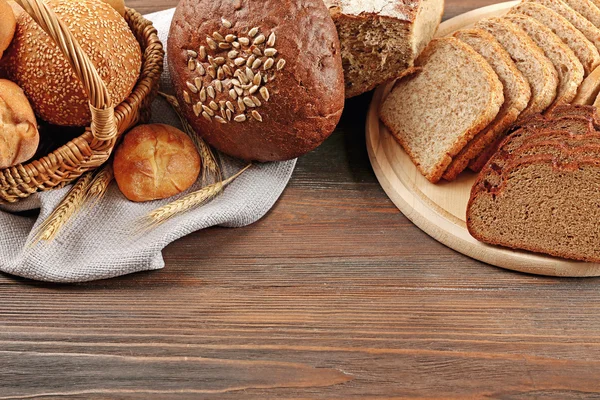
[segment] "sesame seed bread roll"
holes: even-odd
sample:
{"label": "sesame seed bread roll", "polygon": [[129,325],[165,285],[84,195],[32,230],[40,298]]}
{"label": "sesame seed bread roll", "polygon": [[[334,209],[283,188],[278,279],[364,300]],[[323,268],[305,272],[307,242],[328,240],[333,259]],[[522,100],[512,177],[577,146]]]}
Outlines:
{"label": "sesame seed bread roll", "polygon": [[322,0],[271,0],[249,1],[211,0],[182,0],[176,10],[169,35],[168,48],[169,66],[174,87],[186,118],[199,134],[210,144],[225,154],[245,160],[264,161],[277,161],[295,158],[316,148],[331,134],[340,119],[344,104],[344,81],[340,45],[336,29],[328,10]]}
{"label": "sesame seed bread roll", "polygon": [[0,0],[0,21],[2,21],[0,24],[0,58],[2,58],[4,52],[10,44],[13,38],[15,32],[16,26],[16,20],[11,6],[7,2],[6,0]]}
{"label": "sesame seed bread roll", "polygon": [[39,144],[39,136],[36,119],[33,111],[23,91],[14,83],[0,78],[0,169],[11,167],[24,162],[32,158],[35,154]]}
{"label": "sesame seed bread roll", "polygon": [[[37,115],[46,121],[56,125],[67,126],[84,126],[89,124],[91,120],[88,98],[81,83],[75,75],[68,61],[54,42],[27,13],[23,12],[17,17],[17,28],[13,42],[2,61],[9,78],[23,88]],[[141,68],[141,49],[133,34],[122,16],[109,5],[99,0],[48,0],[47,4],[67,26],[95,67],[108,89],[113,105],[118,105],[130,94],[139,77]]]}

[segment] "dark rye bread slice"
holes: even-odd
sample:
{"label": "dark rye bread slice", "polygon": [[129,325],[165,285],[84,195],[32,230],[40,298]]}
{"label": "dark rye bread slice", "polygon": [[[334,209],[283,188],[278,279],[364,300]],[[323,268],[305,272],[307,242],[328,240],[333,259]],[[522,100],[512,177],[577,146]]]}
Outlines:
{"label": "dark rye bread slice", "polygon": [[470,164],[469,168],[476,172],[481,171],[488,162],[492,162],[492,157],[497,158],[504,152],[511,148],[508,144],[520,140],[520,142],[514,143],[515,148],[519,147],[531,135],[542,129],[557,131],[557,130],[569,132],[575,134],[590,134],[594,132],[594,126],[592,118],[586,116],[573,114],[573,116],[567,115],[562,115],[559,110],[556,117],[550,118],[538,115],[530,118],[514,130],[509,131],[510,134],[505,138],[501,138],[488,148]]}
{"label": "dark rye bread slice", "polygon": [[542,112],[551,105],[556,96],[558,84],[558,75],[553,65],[543,52],[523,30],[514,24],[502,18],[487,18],[478,22],[475,27],[483,29],[492,34],[510,55],[517,67],[529,82],[532,94],[530,101],[526,109],[521,113],[521,117]]}
{"label": "dark rye bread slice", "polygon": [[522,15],[510,15],[505,18],[523,29],[528,35],[543,51],[547,57],[553,64],[558,74],[559,84],[556,97],[551,107],[560,104],[568,104],[572,102],[584,77],[584,70],[582,64],[571,49],[565,45],[563,41],[548,28],[536,20],[528,16]]}
{"label": "dark rye bread slice", "polygon": [[571,162],[558,162],[555,155],[539,155],[522,158],[506,172],[502,185],[492,190],[482,189],[480,185],[474,185],[467,208],[467,227],[472,236],[485,243],[513,248],[545,253],[560,257],[596,262],[600,262],[600,226],[597,222],[600,218],[600,158],[576,154],[582,150],[576,150],[571,155],[561,157]]}
{"label": "dark rye bread slice", "polygon": [[478,53],[483,56],[498,76],[503,86],[504,103],[495,119],[483,130],[476,135],[460,152],[453,160],[445,172],[443,178],[449,181],[454,180],[468,165],[471,160],[481,153],[486,146],[493,142],[509,127],[515,122],[521,113],[528,105],[531,95],[529,84],[523,75],[518,69],[506,51],[492,35],[483,29],[463,29],[455,32],[453,36],[470,46]]}
{"label": "dark rye bread slice", "polygon": [[424,176],[433,183],[438,182],[455,155],[480,131],[486,127],[496,116],[504,100],[502,84],[493,70],[484,58],[467,45],[452,36],[432,40],[421,55],[416,61],[416,72],[397,81],[394,87],[380,108],[380,118],[401,145]]}
{"label": "dark rye bread slice", "polygon": [[529,16],[535,19],[553,31],[566,45],[570,47],[583,65],[586,76],[592,73],[600,63],[600,54],[597,48],[577,29],[565,18],[551,9],[540,4],[526,2],[528,3],[521,3],[515,6],[509,11],[508,15],[520,14]]}
{"label": "dark rye bread slice", "polygon": [[600,50],[600,30],[592,23],[561,0],[522,0],[526,2],[531,1],[541,4],[555,11],[566,19],[586,37],[589,41],[593,43],[596,48]]}
{"label": "dark rye bread slice", "polygon": [[548,111],[545,115],[546,119],[556,119],[562,117],[582,117],[587,119],[593,123],[595,129],[600,130],[600,121],[598,113],[596,107],[591,105],[560,105]]}

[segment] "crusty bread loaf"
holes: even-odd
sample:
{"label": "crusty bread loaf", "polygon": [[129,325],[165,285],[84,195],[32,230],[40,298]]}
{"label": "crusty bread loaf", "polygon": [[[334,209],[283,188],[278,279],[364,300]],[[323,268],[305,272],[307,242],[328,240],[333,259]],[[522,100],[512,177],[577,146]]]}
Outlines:
{"label": "crusty bread loaf", "polygon": [[564,104],[569,104],[576,96],[579,86],[582,82],[584,77],[584,70],[582,64],[571,49],[563,43],[561,39],[557,36],[548,28],[536,20],[528,16],[522,15],[510,15],[505,18],[522,28],[528,35],[543,51],[546,56],[553,64],[558,75],[559,81],[559,85],[553,105]]}
{"label": "crusty bread loaf", "polygon": [[6,0],[0,0],[0,21],[3,21],[0,24],[0,58],[2,58],[4,52],[10,44],[13,38],[15,32],[16,26],[16,19],[11,7]]}
{"label": "crusty bread loaf", "polygon": [[199,175],[201,166],[201,159],[193,142],[185,133],[171,126],[162,124],[152,124],[148,125],[139,125],[128,133],[116,151],[113,164],[115,178],[122,193],[131,201],[140,202],[167,198],[183,192],[192,186],[196,181]]}
{"label": "crusty bread loaf", "polygon": [[507,51],[530,85],[532,94],[529,104],[525,110],[521,113],[521,117],[542,112],[552,104],[556,96],[558,84],[558,75],[551,61],[546,57],[544,53],[523,30],[514,24],[502,18],[494,18],[481,19],[475,26],[491,33]]}
{"label": "crusty bread loaf", "polygon": [[39,136],[36,119],[33,111],[23,91],[15,84],[6,80],[0,79],[0,169],[7,168],[25,162],[34,156],[39,144]]}
{"label": "crusty bread loaf", "polygon": [[600,54],[597,48],[576,28],[565,18],[551,9],[537,3],[525,2],[515,6],[509,11],[509,15],[514,14],[520,14],[527,15],[535,19],[553,31],[565,44],[571,48],[584,67],[585,75],[590,75],[600,63]]}
{"label": "crusty bread loaf", "polygon": [[398,81],[392,91],[382,104],[380,111],[380,117],[406,151],[423,175],[432,182],[438,182],[454,156],[479,132],[495,119],[504,100],[502,84],[493,70],[483,57],[469,46],[454,37],[446,37],[433,40],[416,61],[416,72]]}
{"label": "crusty bread loaf", "polygon": [[413,65],[414,60],[432,38],[442,17],[444,6],[444,0],[413,0],[406,2],[399,2],[395,0],[369,1],[355,0],[325,0],[335,24],[339,35],[345,76],[346,96],[348,98],[359,95],[390,79],[398,77],[399,73]]}
{"label": "crusty bread loaf", "polygon": [[296,158],[318,147],[333,131],[341,116],[344,105],[344,75],[337,31],[323,0],[270,0],[252,1],[206,0],[182,0],[175,11],[167,45],[171,78],[184,115],[191,125],[209,144],[228,155],[250,161],[278,161]]}
{"label": "crusty bread loaf", "polygon": [[531,95],[529,84],[505,50],[490,33],[481,29],[464,29],[455,32],[454,36],[468,45],[485,58],[497,75],[503,86],[504,102],[496,118],[483,130],[476,135],[459,153],[453,160],[445,172],[443,178],[450,181],[454,180],[468,165],[471,160],[479,155],[485,147],[492,143],[505,132],[508,127],[516,121],[520,114],[528,105]]}
{"label": "crusty bread loaf", "polygon": [[592,23],[561,0],[522,0],[525,1],[532,1],[543,5],[555,11],[566,19],[586,37],[589,41],[593,43],[596,48],[600,50],[600,30]]}
{"label": "crusty bread loaf", "polygon": [[[2,61],[9,78],[21,86],[30,100],[37,115],[47,122],[64,126],[86,126],[91,120],[88,97],[66,58],[50,37],[27,13],[23,12],[18,16],[16,33],[13,41]],[[124,19],[110,5],[98,0],[47,0],[47,4],[68,28],[90,59],[107,87],[114,105],[121,103],[131,92],[140,74],[142,57],[140,46]]]}

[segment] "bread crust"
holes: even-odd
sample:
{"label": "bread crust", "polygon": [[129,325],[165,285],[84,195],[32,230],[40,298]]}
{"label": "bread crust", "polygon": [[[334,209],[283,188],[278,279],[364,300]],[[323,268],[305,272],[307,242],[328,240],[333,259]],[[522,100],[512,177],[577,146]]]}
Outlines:
{"label": "bread crust", "polygon": [[15,32],[16,26],[16,19],[11,7],[6,0],[0,0],[0,21],[3,21],[0,25],[0,60],[2,57],[4,52],[10,44],[13,38]]}
{"label": "bread crust", "polygon": [[[182,0],[176,10],[169,35],[168,48],[169,66],[174,87],[184,115],[196,131],[210,144],[224,153],[244,160],[263,161],[280,161],[294,158],[313,150],[331,134],[340,119],[344,104],[344,85],[340,46],[335,26],[322,0],[267,0],[263,1],[195,0]],[[258,82],[260,89],[245,88],[242,94],[231,95],[236,70],[255,78],[258,73],[269,82]],[[240,43],[239,38],[246,39],[251,43],[234,49],[232,42]],[[263,55],[248,63],[255,49]],[[276,49],[276,55],[265,56],[268,47]],[[274,60],[270,68],[266,69],[268,58]],[[206,58],[199,51],[201,45],[207,54]],[[190,59],[197,61],[190,71]],[[202,88],[189,89],[198,82]],[[241,58],[239,66],[233,63],[237,58]],[[270,94],[266,97],[262,95],[265,89]],[[273,34],[273,46],[268,45]],[[221,67],[216,60],[224,64],[227,68]],[[260,43],[251,44],[258,38]],[[242,104],[236,100],[243,97]]]}

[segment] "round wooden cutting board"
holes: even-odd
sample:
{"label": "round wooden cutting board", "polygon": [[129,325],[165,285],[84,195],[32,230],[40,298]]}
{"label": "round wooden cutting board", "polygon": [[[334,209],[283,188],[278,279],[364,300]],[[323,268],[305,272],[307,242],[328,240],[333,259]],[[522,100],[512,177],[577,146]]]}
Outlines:
{"label": "round wooden cutting board", "polygon": [[[472,237],[467,230],[465,220],[466,208],[471,188],[476,176],[474,173],[464,172],[457,181],[432,184],[422,176],[407,155],[378,118],[378,108],[393,86],[393,83],[379,87],[375,93],[368,114],[366,129],[366,140],[371,163],[380,183],[387,194],[404,215],[427,234],[447,246],[461,253],[478,260],[500,267],[534,274],[567,277],[581,277],[600,276],[600,264],[585,263],[566,260],[523,251],[517,251],[483,244]],[[511,1],[477,9],[448,20],[440,25],[437,36],[447,35],[458,29],[471,25],[485,17],[502,15],[519,1]]]}

